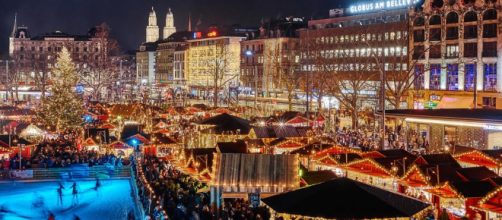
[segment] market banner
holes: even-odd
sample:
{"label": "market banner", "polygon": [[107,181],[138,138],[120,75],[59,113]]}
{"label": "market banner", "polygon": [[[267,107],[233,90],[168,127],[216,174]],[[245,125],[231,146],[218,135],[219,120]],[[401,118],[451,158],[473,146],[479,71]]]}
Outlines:
{"label": "market banner", "polygon": [[10,176],[14,178],[26,179],[30,179],[33,178],[33,170],[14,170],[10,171]]}

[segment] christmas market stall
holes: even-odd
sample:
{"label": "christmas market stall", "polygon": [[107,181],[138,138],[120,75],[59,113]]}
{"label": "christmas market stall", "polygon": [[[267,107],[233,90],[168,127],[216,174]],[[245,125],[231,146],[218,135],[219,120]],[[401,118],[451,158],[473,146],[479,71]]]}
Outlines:
{"label": "christmas market stall", "polygon": [[81,143],[81,148],[82,148],[88,151],[98,151],[99,153],[100,149],[99,144],[92,138],[89,137]]}
{"label": "christmas market stall", "polygon": [[453,157],[457,160],[459,164],[465,167],[482,166],[486,167],[500,174],[499,172],[502,164],[502,149],[480,150],[475,148],[459,146],[454,147]]}
{"label": "christmas market stall", "polygon": [[139,120],[140,117],[144,115],[144,110],[141,104],[115,104],[110,107],[108,111],[110,116],[110,119],[115,120],[121,121],[122,120]]}
{"label": "christmas market stall", "polygon": [[482,218],[477,218],[475,219],[488,220],[495,220],[502,219],[502,185],[499,185],[497,188],[489,193],[478,202],[478,204],[475,209],[481,211],[481,212],[476,213],[475,217],[480,216],[484,217]]}
{"label": "christmas market stall", "polygon": [[34,149],[35,145],[32,143],[23,138],[16,135],[10,135],[6,134],[8,135],[0,135],[0,147],[7,149],[10,153],[10,157],[18,156],[20,152],[22,158],[27,159],[31,158],[31,155]]}
{"label": "christmas market stall", "polygon": [[305,145],[304,147],[288,152],[291,154],[297,154],[299,155],[301,164],[307,167],[311,164],[312,164],[313,158],[317,152],[330,148],[334,145],[330,144],[326,144],[319,142],[315,142]]}
{"label": "christmas market stall", "polygon": [[108,145],[108,149],[117,156],[128,157],[134,152],[134,148],[131,146],[121,141],[116,141]]}
{"label": "christmas market stall", "polygon": [[224,113],[205,119],[198,123],[196,128],[198,132],[198,134],[192,136],[191,140],[189,143],[189,147],[214,147],[219,142],[230,142],[248,137],[251,127],[249,121],[235,116]]}
{"label": "christmas market stall", "polygon": [[173,139],[166,135],[162,133],[154,133],[150,134],[150,144],[148,145],[144,145],[141,150],[144,154],[149,155],[154,155],[157,157],[162,158],[160,157],[165,157],[172,154],[174,150],[175,150],[181,147],[180,143],[179,143]]}
{"label": "christmas market stall", "polygon": [[11,154],[12,154],[12,151],[8,148],[0,146],[0,160],[7,160],[9,159]]}
{"label": "christmas market stall", "polygon": [[36,143],[41,141],[44,139],[45,135],[46,132],[37,126],[33,124],[29,124],[27,127],[22,130],[19,134],[20,137],[25,139],[31,142]]}
{"label": "christmas market stall", "polygon": [[466,182],[446,182],[433,188],[427,190],[433,195],[434,206],[436,209],[436,213],[439,213],[439,216],[447,214],[451,219],[458,219],[462,218],[475,219],[479,212],[474,208],[483,197],[496,188],[494,184],[488,181],[468,181]]}
{"label": "christmas market stall", "polygon": [[349,148],[335,145],[335,146],[320,151],[315,153],[308,162],[306,165],[302,160],[302,164],[311,169],[309,170],[331,170],[335,172],[339,177],[346,176],[346,172],[345,165],[354,161],[362,159],[361,154],[359,150]]}
{"label": "christmas market stall", "polygon": [[376,186],[390,190],[395,190],[395,186],[394,188],[396,178],[390,169],[385,167],[375,160],[377,159],[365,158],[363,159],[354,161],[347,164],[344,167],[346,171],[346,177],[375,186]]}
{"label": "christmas market stall", "polygon": [[273,153],[274,154],[285,154],[290,152],[296,150],[300,149],[306,145],[305,143],[299,141],[286,139],[287,138],[279,138],[269,143],[269,147]]}
{"label": "christmas market stall", "polygon": [[209,182],[213,177],[213,159],[216,152],[216,148],[195,148],[193,149],[180,149],[174,152],[177,159],[175,166],[184,173],[185,173],[203,182]]}
{"label": "christmas market stall", "polygon": [[224,198],[247,198],[251,194],[260,197],[264,197],[298,188],[300,183],[298,158],[297,155],[282,155],[260,154],[226,153],[219,153],[215,155],[214,172],[214,178],[210,184],[212,200],[217,202],[218,208],[221,204],[220,194]]}
{"label": "christmas market stall", "polygon": [[347,178],[338,178],[319,184],[310,186],[293,191],[269,197],[261,200],[271,209],[274,218],[293,219],[420,219],[424,218],[430,209],[430,205],[421,201]]}
{"label": "christmas market stall", "polygon": [[296,127],[284,125],[282,126],[277,126],[270,125],[266,126],[252,126],[251,130],[249,133],[249,137],[253,139],[262,139],[265,143],[269,144],[270,142],[279,138],[286,138],[292,140],[299,141],[303,141],[308,139],[309,129],[308,127]]}

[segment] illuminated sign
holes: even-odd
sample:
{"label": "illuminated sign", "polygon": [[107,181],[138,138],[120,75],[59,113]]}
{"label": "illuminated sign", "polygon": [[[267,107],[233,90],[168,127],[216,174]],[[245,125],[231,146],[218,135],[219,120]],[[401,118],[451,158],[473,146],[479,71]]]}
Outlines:
{"label": "illuminated sign", "polygon": [[351,13],[361,13],[374,11],[379,10],[392,9],[408,7],[416,4],[421,1],[419,0],[375,0],[372,2],[360,3],[349,7],[348,10]]}
{"label": "illuminated sign", "polygon": [[194,32],[193,35],[194,40],[195,39],[199,39],[202,38],[202,33],[200,32]]}
{"label": "illuminated sign", "polygon": [[207,37],[214,37],[218,36],[218,35],[217,31],[211,31],[207,33]]}

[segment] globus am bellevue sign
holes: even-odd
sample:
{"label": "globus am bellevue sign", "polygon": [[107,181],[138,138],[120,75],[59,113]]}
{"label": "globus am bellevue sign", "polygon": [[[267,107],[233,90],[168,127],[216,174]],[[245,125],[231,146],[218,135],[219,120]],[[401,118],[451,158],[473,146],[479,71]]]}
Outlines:
{"label": "globus am bellevue sign", "polygon": [[379,10],[392,9],[409,7],[416,4],[421,1],[419,0],[375,0],[372,2],[366,2],[353,5],[348,8],[349,13],[361,13],[374,11]]}

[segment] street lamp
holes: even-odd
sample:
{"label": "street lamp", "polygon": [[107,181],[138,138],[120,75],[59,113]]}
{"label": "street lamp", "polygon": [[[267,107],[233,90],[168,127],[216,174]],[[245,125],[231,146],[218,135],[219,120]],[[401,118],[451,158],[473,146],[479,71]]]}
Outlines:
{"label": "street lamp", "polygon": [[[254,60],[251,61],[253,61],[252,63],[254,67],[254,77],[255,95],[254,106],[255,110],[257,109],[257,105],[258,91],[258,67],[259,66],[255,65]],[[251,57],[253,60],[254,53],[253,55],[253,51],[248,50],[244,52],[247,57]]]}

